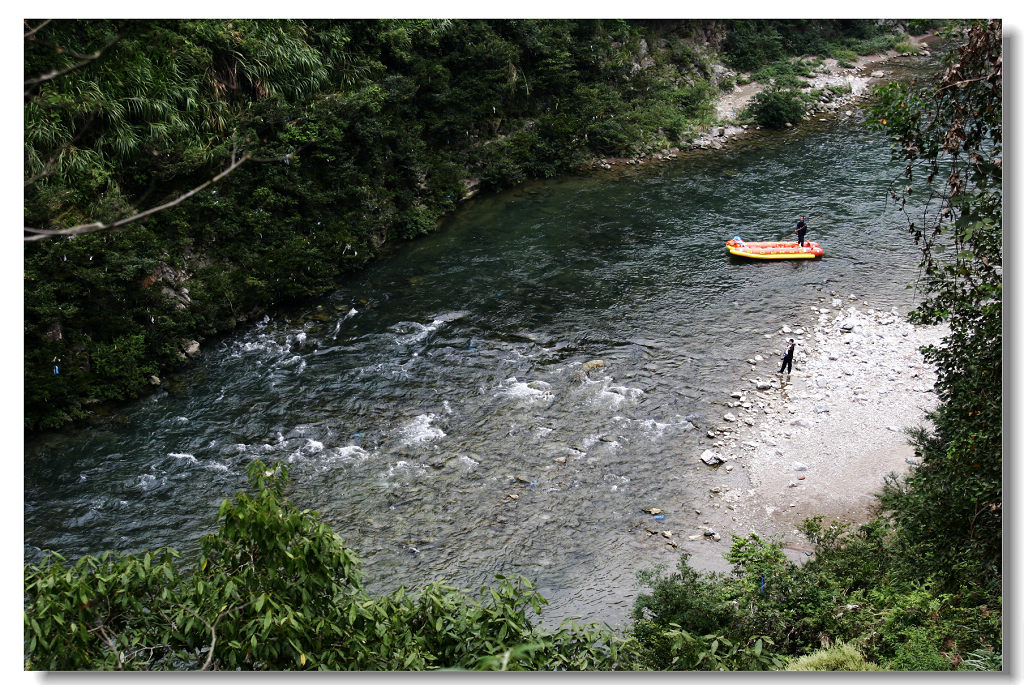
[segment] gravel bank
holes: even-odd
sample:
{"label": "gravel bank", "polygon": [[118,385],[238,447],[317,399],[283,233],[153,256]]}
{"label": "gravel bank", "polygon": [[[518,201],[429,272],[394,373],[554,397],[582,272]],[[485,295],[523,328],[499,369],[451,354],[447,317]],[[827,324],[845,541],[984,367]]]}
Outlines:
{"label": "gravel bank", "polygon": [[[783,328],[765,335],[764,352],[747,362],[749,369],[741,386],[724,399],[723,418],[714,425],[702,427],[712,444],[700,456],[714,463],[716,485],[710,488],[706,504],[694,506],[691,529],[676,533],[681,547],[692,554],[691,565],[708,570],[728,570],[722,557],[731,541],[730,534],[744,535],[748,533],[781,538],[790,558],[800,559],[813,548],[794,527],[806,518],[815,515],[857,524],[869,518],[886,474],[913,469],[914,455],[904,429],[925,424],[926,413],[936,406],[934,367],[924,361],[920,346],[940,343],[947,327],[915,327],[898,310],[878,311],[852,294],[832,293],[813,308],[818,318],[813,330]],[[787,378],[777,373],[786,341],[792,337],[797,342],[793,373]]]}

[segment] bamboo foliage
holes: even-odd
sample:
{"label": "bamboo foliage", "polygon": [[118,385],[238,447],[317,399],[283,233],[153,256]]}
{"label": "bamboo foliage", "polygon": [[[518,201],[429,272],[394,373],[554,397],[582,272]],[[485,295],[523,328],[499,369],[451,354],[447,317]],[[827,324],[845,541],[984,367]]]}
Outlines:
{"label": "bamboo foliage", "polygon": [[[26,223],[55,231],[94,212],[81,199],[123,184],[118,171],[140,166],[140,159],[169,160],[181,171],[193,172],[225,160],[225,142],[245,116],[253,101],[267,98],[296,103],[313,96],[327,81],[331,71],[322,54],[305,41],[305,30],[298,21],[202,21],[186,22],[51,21],[30,32],[26,40],[25,165]],[[52,197],[53,183],[69,186],[69,193],[59,194],[76,200],[75,211],[68,213],[66,206],[41,201],[43,194]],[[37,190],[33,187],[46,177],[51,187]],[[81,62],[83,53],[94,58]],[[172,181],[167,191],[177,192]],[[155,166],[157,176],[166,172]]]}

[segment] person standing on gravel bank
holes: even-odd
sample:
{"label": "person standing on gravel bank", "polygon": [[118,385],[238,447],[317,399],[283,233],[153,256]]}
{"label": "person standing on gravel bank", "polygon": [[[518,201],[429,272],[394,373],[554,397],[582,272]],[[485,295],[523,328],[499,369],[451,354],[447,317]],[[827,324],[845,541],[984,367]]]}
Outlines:
{"label": "person standing on gravel bank", "polygon": [[786,374],[791,373],[793,356],[795,347],[795,342],[791,337],[787,348],[782,358],[782,366],[779,372],[780,376],[785,370]]}

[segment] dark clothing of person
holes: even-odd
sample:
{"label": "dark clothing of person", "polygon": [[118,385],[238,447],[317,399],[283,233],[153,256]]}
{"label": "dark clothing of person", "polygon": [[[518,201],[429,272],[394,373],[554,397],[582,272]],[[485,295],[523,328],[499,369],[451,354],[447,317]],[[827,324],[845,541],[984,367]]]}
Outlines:
{"label": "dark clothing of person", "polygon": [[792,369],[792,363],[795,345],[795,343],[790,343],[782,359],[782,366],[779,373],[791,373]]}
{"label": "dark clothing of person", "polygon": [[807,223],[803,220],[799,220],[796,225],[796,230],[799,244],[802,248],[804,241],[804,237],[806,233],[807,227]]}

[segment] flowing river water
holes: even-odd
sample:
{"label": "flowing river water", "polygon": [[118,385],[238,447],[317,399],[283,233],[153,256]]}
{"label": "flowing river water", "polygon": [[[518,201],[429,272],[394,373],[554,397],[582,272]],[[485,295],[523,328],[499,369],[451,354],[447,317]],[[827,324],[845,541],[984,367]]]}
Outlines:
{"label": "flowing river water", "polygon": [[[783,132],[749,134],[719,151],[686,153],[677,160],[621,172],[540,182],[466,203],[439,232],[409,244],[304,311],[282,312],[204,348],[199,365],[165,389],[122,410],[120,421],[36,438],[25,444],[24,561],[37,562],[46,548],[71,558],[108,549],[129,553],[165,545],[193,554],[200,536],[215,530],[218,504],[243,486],[251,459],[289,464],[288,496],[302,507],[316,509],[362,558],[369,589],[382,592],[443,578],[467,589],[494,582],[495,573],[527,575],[549,601],[547,622],[572,615],[622,625],[637,593],[636,572],[664,559],[643,540],[644,506],[685,507],[706,490],[712,476],[697,457],[706,446],[705,427],[719,421],[749,359],[779,327],[813,324],[807,303],[833,290],[857,294],[875,307],[906,311],[914,304],[917,253],[885,194],[898,172],[883,136],[864,130],[857,115],[810,122]],[[826,249],[822,260],[744,263],[728,257],[723,242],[737,234],[749,240],[775,239],[790,231],[798,215],[819,216],[807,235]]]}

